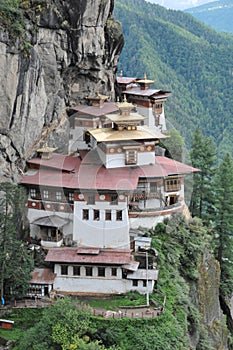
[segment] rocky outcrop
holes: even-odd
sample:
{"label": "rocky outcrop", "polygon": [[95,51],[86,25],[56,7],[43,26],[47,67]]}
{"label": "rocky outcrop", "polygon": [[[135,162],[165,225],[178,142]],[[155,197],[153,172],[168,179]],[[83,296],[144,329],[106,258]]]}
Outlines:
{"label": "rocky outcrop", "polygon": [[207,336],[211,345],[212,345],[213,349],[228,349],[227,341],[228,337],[228,332],[219,300],[220,267],[218,261],[214,257],[207,249],[201,259],[199,266],[199,278],[197,286],[196,300],[201,316],[201,322],[204,326],[203,330],[199,330],[199,334],[198,338],[199,344],[204,342],[205,336]]}
{"label": "rocky outcrop", "polygon": [[115,93],[114,89],[115,77],[119,55],[123,46],[123,37],[119,23],[112,18],[113,0],[101,0],[83,1],[70,0],[64,1],[56,0],[42,3],[39,13],[27,12],[27,29],[26,36],[27,50],[18,39],[13,45],[7,31],[0,32],[0,136],[0,179],[17,181],[17,174],[23,169],[25,160],[32,155],[35,150],[45,139],[52,146],[56,146],[61,151],[66,151],[69,124],[66,117],[66,108],[73,103],[84,102],[86,96],[96,91],[105,94],[114,99]]}

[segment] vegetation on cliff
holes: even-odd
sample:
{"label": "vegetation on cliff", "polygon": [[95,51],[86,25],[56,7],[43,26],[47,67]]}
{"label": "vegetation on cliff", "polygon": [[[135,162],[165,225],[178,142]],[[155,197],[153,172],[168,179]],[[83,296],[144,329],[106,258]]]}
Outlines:
{"label": "vegetation on cliff", "polygon": [[[192,219],[188,225],[182,216],[178,215],[156,226],[153,230],[146,231],[144,235],[151,236],[154,247],[159,251],[159,280],[157,288],[151,298],[157,300],[162,295],[166,295],[165,313],[153,319],[130,319],[123,317],[123,319],[104,319],[100,317],[93,317],[89,311],[78,310],[74,306],[77,301],[61,300],[53,306],[38,311],[38,317],[31,316],[31,311],[25,310],[15,311],[7,316],[15,320],[15,342],[13,349],[17,350],[64,349],[115,349],[128,350],[133,349],[148,350],[155,349],[189,350],[192,343],[193,348],[201,350],[211,350],[216,349],[226,341],[223,335],[225,331],[224,323],[219,319],[214,319],[214,323],[210,322],[208,327],[203,324],[204,315],[199,307],[202,303],[202,295],[197,291],[193,293],[199,280],[198,266],[205,251],[210,248],[210,235],[199,219]],[[219,331],[214,330],[216,339],[211,340],[210,334],[215,326],[215,322],[218,322]],[[212,276],[216,282],[216,290],[218,290],[218,278],[219,270],[216,270]],[[191,339],[194,334],[198,334],[195,345]],[[214,302],[218,303],[218,294]],[[209,283],[212,281],[205,277]],[[216,304],[216,315],[218,309]]]}

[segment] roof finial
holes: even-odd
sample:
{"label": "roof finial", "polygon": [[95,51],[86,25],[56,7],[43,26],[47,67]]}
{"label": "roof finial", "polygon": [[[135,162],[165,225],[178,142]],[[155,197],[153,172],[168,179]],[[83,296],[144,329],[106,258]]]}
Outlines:
{"label": "roof finial", "polygon": [[144,75],[144,80],[147,80],[147,77],[145,72]]}
{"label": "roof finial", "polygon": [[124,76],[123,75],[123,71],[121,69],[120,73],[120,77]]}

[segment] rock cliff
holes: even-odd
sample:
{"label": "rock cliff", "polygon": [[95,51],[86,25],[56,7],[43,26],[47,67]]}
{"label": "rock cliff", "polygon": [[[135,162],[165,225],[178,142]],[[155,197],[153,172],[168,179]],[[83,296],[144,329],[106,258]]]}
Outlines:
{"label": "rock cliff", "polygon": [[[69,126],[66,116],[66,108],[73,103],[83,102],[86,96],[96,91],[105,94],[114,99],[115,93],[114,89],[115,77],[119,55],[123,46],[123,37],[119,22],[115,21],[112,15],[113,7],[113,0],[69,0],[65,1],[59,0],[45,1],[41,0],[37,5],[36,10],[30,8],[30,1],[24,3],[29,7],[23,12],[26,24],[23,42],[19,37],[12,41],[7,26],[1,26],[0,37],[0,174],[0,181],[8,180],[16,181],[20,170],[23,170],[24,162],[45,139],[62,152],[68,143],[68,130]],[[4,21],[0,19],[0,24],[4,24]]]}

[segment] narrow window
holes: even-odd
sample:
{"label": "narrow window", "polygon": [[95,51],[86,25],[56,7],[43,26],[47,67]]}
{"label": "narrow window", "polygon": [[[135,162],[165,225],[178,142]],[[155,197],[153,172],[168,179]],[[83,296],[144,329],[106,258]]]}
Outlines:
{"label": "narrow window", "polygon": [[73,202],[74,200],[74,193],[73,192],[69,192],[68,197],[70,202]]}
{"label": "narrow window", "polygon": [[111,221],[111,210],[106,210],[105,215],[105,220],[107,221]]}
{"label": "narrow window", "polygon": [[61,265],[61,275],[68,275],[68,266],[66,265]]}
{"label": "narrow window", "polygon": [[100,211],[98,210],[94,210],[94,212],[93,219],[97,221],[100,219]]}
{"label": "narrow window", "polygon": [[157,192],[157,183],[155,182],[150,182],[150,192],[153,193]]}
{"label": "narrow window", "polygon": [[57,191],[56,194],[56,200],[61,200],[62,199],[62,195],[60,191]]}
{"label": "narrow window", "polygon": [[36,196],[36,189],[32,188],[30,190],[30,196],[33,198],[37,197]]}
{"label": "narrow window", "polygon": [[80,266],[73,266],[73,275],[76,276],[80,276]]}
{"label": "narrow window", "polygon": [[105,277],[105,268],[103,267],[98,267],[98,277]]}
{"label": "narrow window", "polygon": [[147,287],[147,281],[145,280],[143,280],[143,287]]}
{"label": "narrow window", "polygon": [[49,195],[47,190],[45,190],[44,189],[43,194],[44,199],[48,199]]}
{"label": "narrow window", "polygon": [[117,268],[112,268],[111,271],[111,275],[113,276],[117,276]]}
{"label": "narrow window", "polygon": [[125,157],[126,157],[125,160],[125,164],[128,165],[132,165],[137,164],[137,150],[126,150]]}
{"label": "narrow window", "polygon": [[89,220],[89,210],[87,209],[83,209],[83,220]]}
{"label": "narrow window", "polygon": [[122,211],[121,210],[117,210],[116,213],[116,220],[118,221],[122,221]]}
{"label": "narrow window", "polygon": [[92,276],[92,267],[88,266],[86,268],[86,276]]}

